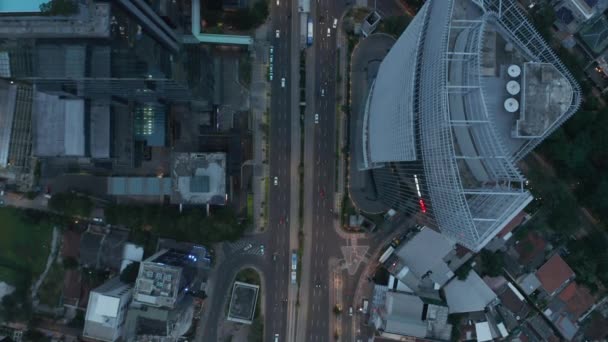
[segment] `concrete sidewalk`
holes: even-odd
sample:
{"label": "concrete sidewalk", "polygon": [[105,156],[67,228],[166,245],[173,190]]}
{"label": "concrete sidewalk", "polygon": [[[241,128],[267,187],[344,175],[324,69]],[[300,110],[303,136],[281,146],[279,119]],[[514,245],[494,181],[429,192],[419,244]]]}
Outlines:
{"label": "concrete sidewalk", "polygon": [[266,40],[270,23],[266,23],[256,30],[255,38],[256,39],[251,52],[252,66],[252,70],[250,90],[251,113],[252,117],[251,128],[253,135],[254,150],[252,187],[254,208],[253,213],[254,228],[257,233],[264,230],[267,223],[266,196],[267,187],[265,185],[268,179],[269,170],[266,158],[269,138],[261,128],[262,123],[269,125],[268,116],[263,115],[268,112],[270,100],[270,89],[267,77],[267,72],[269,57],[269,42]]}

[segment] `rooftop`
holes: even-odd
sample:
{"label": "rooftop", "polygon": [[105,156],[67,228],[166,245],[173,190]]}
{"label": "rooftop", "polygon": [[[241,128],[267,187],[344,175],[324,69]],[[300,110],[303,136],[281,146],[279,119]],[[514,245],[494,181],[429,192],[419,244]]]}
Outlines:
{"label": "rooftop", "polygon": [[527,316],[531,309],[524,297],[521,294],[510,282],[508,285],[504,286],[502,290],[499,295],[500,300],[503,306],[510,310],[514,315],[522,318]]}
{"label": "rooftop", "polygon": [[523,64],[522,91],[520,118],[516,124],[516,137],[540,137],[546,134],[549,130],[565,112],[569,109],[572,102],[573,94],[573,89],[570,83],[552,64],[546,63],[534,63],[528,62]]}
{"label": "rooftop", "polygon": [[519,281],[518,285],[519,285],[526,295],[530,295],[531,294],[541,286],[540,280],[538,279],[534,273],[529,273],[529,274]]}
{"label": "rooftop", "polygon": [[255,311],[259,289],[259,286],[242,282],[236,281],[233,286],[228,315],[227,318],[228,320],[240,323],[251,324],[254,318]]}
{"label": "rooftop", "polygon": [[83,336],[104,341],[115,341],[121,334],[121,325],[123,321],[126,310],[121,309],[130,299],[131,291],[131,287],[123,283],[116,277],[90,292],[90,297],[86,313],[85,324],[83,331]]}
{"label": "rooftop", "polygon": [[480,277],[475,271],[470,271],[466,279],[462,280],[455,278],[444,287],[445,296],[451,313],[459,313],[483,311],[487,305],[496,299],[496,295]]}
{"label": "rooftop", "polygon": [[563,289],[557,297],[565,303],[566,303],[566,308],[568,313],[571,314],[574,319],[578,319],[580,317],[595,303],[596,299],[590,292],[588,288],[584,286],[578,285],[574,282],[571,282],[564,290]]}
{"label": "rooftop", "polygon": [[[66,17],[34,15],[26,16],[21,15],[9,16],[2,16],[0,19],[0,37],[22,38],[35,37],[53,37],[57,38],[68,37],[78,37],[82,38],[99,37],[108,37],[110,33],[110,4],[100,2],[96,2],[90,6],[80,6],[78,14]],[[31,0],[25,1],[4,1],[0,3],[0,12],[8,13],[13,12],[38,12],[36,4],[42,2],[47,2],[49,1]]]}
{"label": "rooftop", "polygon": [[536,273],[536,275],[540,281],[543,288],[551,295],[568,281],[575,275],[571,268],[567,264],[558,254],[554,254]]}
{"label": "rooftop", "polygon": [[384,333],[393,334],[404,336],[411,336],[419,338],[424,338],[449,339],[452,326],[447,324],[448,308],[444,306],[425,303],[422,299],[416,296],[408,294],[388,291],[386,294],[384,306],[381,315],[381,321],[376,321],[376,328],[382,326]]}
{"label": "rooftop", "polygon": [[172,202],[182,204],[218,204],[223,205],[226,201],[226,153],[174,153],[172,156],[172,168],[171,175],[173,182],[173,187]]}
{"label": "rooftop", "polygon": [[195,261],[191,255],[171,250],[161,250],[141,263],[134,291],[134,299],[139,302],[151,306],[173,308],[178,300],[182,291],[190,284],[191,280],[190,268]]}
{"label": "rooftop", "polygon": [[169,195],[171,192],[171,178],[145,177],[107,177],[108,194],[115,196],[158,196]]}
{"label": "rooftop", "polygon": [[584,43],[595,53],[598,54],[602,52],[608,45],[608,21],[603,14],[595,17],[586,22],[582,28],[580,29],[579,34]]}
{"label": "rooftop", "polygon": [[64,99],[53,95],[37,92],[35,96],[33,113],[34,117],[35,143],[34,147],[35,155],[45,157],[68,156],[84,156],[85,152],[85,129],[84,124],[85,108],[85,104],[84,100],[78,99]]}
{"label": "rooftop", "polygon": [[527,265],[539,258],[541,263],[544,260],[546,241],[541,235],[536,232],[530,232],[515,247],[515,249],[519,256],[518,260],[522,265]]}
{"label": "rooftop", "polygon": [[444,260],[454,249],[456,244],[441,234],[429,228],[424,228],[419,232],[413,238],[396,251],[397,255],[410,270],[419,278],[427,276],[436,283],[442,286],[454,275]]}

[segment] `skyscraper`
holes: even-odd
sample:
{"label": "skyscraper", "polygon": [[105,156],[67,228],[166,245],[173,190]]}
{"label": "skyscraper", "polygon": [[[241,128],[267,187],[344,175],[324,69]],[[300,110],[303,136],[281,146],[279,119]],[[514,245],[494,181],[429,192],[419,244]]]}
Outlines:
{"label": "skyscraper", "polygon": [[428,225],[436,228],[459,243],[473,250],[479,250],[533,199],[525,188],[526,180],[515,164],[576,112],[581,101],[580,88],[568,71],[522,13],[516,2],[509,0],[428,0],[383,60],[369,92],[364,115],[362,169],[371,169],[382,201],[395,209],[414,214]]}

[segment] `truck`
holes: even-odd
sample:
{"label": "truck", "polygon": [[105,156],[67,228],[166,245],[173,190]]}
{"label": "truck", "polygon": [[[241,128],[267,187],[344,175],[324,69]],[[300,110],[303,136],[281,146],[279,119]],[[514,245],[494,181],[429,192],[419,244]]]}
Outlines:
{"label": "truck", "polygon": [[297,259],[297,255],[296,251],[292,251],[291,262],[291,267],[292,271],[298,270],[297,269],[297,265],[298,261]]}
{"label": "truck", "polygon": [[308,15],[307,26],[307,45],[310,46],[312,45],[313,41],[313,21],[311,17],[309,16]]}

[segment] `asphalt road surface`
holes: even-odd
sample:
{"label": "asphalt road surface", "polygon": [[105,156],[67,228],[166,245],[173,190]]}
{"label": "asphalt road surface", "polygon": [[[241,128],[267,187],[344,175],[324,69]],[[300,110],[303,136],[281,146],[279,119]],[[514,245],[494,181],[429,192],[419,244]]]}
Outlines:
{"label": "asphalt road surface", "polygon": [[[308,285],[302,288],[309,290],[302,294],[301,302],[308,304],[305,341],[333,341],[333,331],[330,331],[331,306],[330,296],[332,291],[328,261],[332,257],[341,257],[340,248],[344,243],[334,230],[334,207],[336,152],[336,106],[337,48],[336,43],[337,29],[333,27],[334,18],[339,18],[345,7],[345,1],[315,1],[313,5],[314,30],[315,40],[313,44],[313,65],[308,65],[307,82],[312,81],[313,86],[307,88],[314,96],[312,117],[307,118],[308,126],[306,141],[308,151],[312,151],[312,158],[306,161],[313,166],[308,174],[312,177],[311,182],[304,182],[312,185],[312,198],[305,198],[312,201],[311,211],[305,213],[310,216],[312,224],[305,227],[311,231],[306,233],[312,240]],[[312,123],[312,136],[310,133],[310,123]]]}
{"label": "asphalt road surface", "polygon": [[[269,227],[270,231],[268,252],[273,253],[268,256],[270,264],[266,269],[265,276],[266,281],[265,292],[266,311],[265,316],[265,335],[267,341],[274,341],[275,334],[279,334],[280,341],[287,341],[287,321],[295,315],[295,300],[293,296],[289,297],[289,288],[296,286],[291,284],[290,273],[290,225],[295,224],[290,215],[291,208],[292,176],[291,144],[292,132],[292,87],[298,87],[297,81],[292,76],[292,67],[297,69],[297,55],[293,56],[292,49],[292,21],[299,19],[292,15],[293,9],[293,1],[285,0],[271,0],[272,34],[270,41],[274,51],[274,76],[271,82],[271,109],[269,173],[270,177],[269,208]],[[291,307],[291,316],[288,312]]]}

